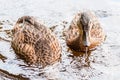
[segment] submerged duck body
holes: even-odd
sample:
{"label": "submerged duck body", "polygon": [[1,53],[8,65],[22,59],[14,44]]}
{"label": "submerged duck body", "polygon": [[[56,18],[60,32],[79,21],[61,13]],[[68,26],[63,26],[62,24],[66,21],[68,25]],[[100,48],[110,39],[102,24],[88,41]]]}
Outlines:
{"label": "submerged duck body", "polygon": [[13,34],[13,38],[11,44],[16,54],[17,54],[21,57],[19,58],[23,58],[27,63],[32,64],[45,66],[48,65],[55,63],[55,62],[60,60],[61,51],[61,47],[56,38],[54,34],[52,34],[52,32],[47,28],[39,22],[34,17],[30,16],[24,16],[20,18],[19,18],[15,25],[13,31],[12,29]]}
{"label": "submerged duck body", "polygon": [[77,51],[85,51],[87,46],[88,48],[88,50],[92,50],[94,49],[103,42],[104,42],[105,38],[105,35],[103,30],[97,18],[94,13],[90,11],[85,11],[87,12],[82,12],[77,14],[72,21],[69,28],[67,29],[65,34],[66,36],[66,42],[70,49]]}

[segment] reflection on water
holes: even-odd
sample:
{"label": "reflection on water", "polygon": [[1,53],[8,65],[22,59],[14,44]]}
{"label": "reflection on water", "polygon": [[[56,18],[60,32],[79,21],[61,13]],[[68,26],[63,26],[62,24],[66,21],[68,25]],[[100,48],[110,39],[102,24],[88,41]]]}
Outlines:
{"label": "reflection on water", "polygon": [[[76,64],[76,68],[81,69],[82,68],[88,67],[89,68],[89,67],[92,67],[90,66],[90,61],[89,61],[89,58],[91,53],[90,51],[89,52],[87,52],[87,55],[86,52],[75,52],[75,51],[73,51],[71,52],[71,55],[69,55],[69,57],[72,57],[71,65],[73,62],[76,62],[75,64]],[[76,64],[77,63],[77,64]]]}

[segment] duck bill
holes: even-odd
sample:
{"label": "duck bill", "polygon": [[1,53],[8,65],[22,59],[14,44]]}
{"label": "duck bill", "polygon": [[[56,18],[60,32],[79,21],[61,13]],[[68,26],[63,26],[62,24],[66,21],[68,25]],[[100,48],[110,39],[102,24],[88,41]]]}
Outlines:
{"label": "duck bill", "polygon": [[83,31],[83,41],[82,39],[83,43],[83,46],[88,47],[90,46],[89,36],[89,32],[87,31]]}

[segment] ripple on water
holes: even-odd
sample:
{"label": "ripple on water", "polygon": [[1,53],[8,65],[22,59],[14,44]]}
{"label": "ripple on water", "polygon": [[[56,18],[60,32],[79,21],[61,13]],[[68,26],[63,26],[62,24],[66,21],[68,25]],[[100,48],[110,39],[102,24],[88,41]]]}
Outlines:
{"label": "ripple on water", "polygon": [[[113,29],[111,29],[113,26],[110,26],[112,24],[110,24],[109,20],[112,19],[112,15],[108,16],[106,11],[102,11],[97,13],[102,17],[106,16],[106,19],[102,20],[103,22],[101,23],[105,23],[105,21],[109,21],[106,23],[108,25],[111,27],[111,28],[107,28],[105,27],[108,33],[107,38],[107,39],[104,44],[98,47],[95,51],[89,52],[88,51],[87,56],[86,58],[85,53],[81,52],[76,52],[68,50],[68,48],[66,45],[62,31],[66,29],[65,28],[69,26],[69,22],[66,22],[68,21],[56,25],[52,27],[50,27],[53,32],[56,33],[57,37],[58,37],[60,42],[62,46],[62,56],[61,61],[53,65],[49,66],[45,67],[47,68],[41,69],[40,67],[32,66],[28,66],[23,60],[19,59],[12,49],[9,42],[4,41],[4,39],[6,39],[11,40],[11,36],[9,36],[9,35],[12,28],[11,22],[9,25],[9,22],[2,22],[2,25],[0,22],[0,37],[5,38],[3,39],[0,38],[0,75],[1,79],[12,80],[11,78],[16,79],[20,77],[25,80],[28,78],[32,80],[39,80],[37,79],[46,80],[50,80],[48,79],[55,80],[82,80],[80,79],[87,80],[119,80],[120,78],[119,76],[120,72],[120,50],[119,52],[120,42],[119,44],[120,38],[117,36],[120,36],[119,34],[120,30],[119,32],[113,31],[115,32],[112,32]],[[118,31],[120,29],[116,30]],[[7,75],[8,77],[5,76]]]}

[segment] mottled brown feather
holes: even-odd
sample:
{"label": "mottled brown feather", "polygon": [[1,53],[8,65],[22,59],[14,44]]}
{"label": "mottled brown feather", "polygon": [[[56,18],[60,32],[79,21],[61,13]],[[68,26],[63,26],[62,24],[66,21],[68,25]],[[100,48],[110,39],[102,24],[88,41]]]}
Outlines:
{"label": "mottled brown feather", "polygon": [[83,51],[87,50],[85,48],[85,46],[83,46],[82,41],[83,39],[82,38],[83,32],[82,25],[80,21],[82,15],[84,14],[87,18],[89,23],[87,24],[90,25],[91,25],[90,34],[90,41],[91,45],[88,47],[90,51],[91,50],[92,50],[102,43],[105,39],[105,35],[103,30],[97,18],[94,13],[90,11],[85,11],[87,12],[81,12],[76,15],[75,16],[71,23],[69,29],[68,27],[68,31],[67,29],[65,33],[66,37],[66,42],[68,46],[72,49],[76,51]]}
{"label": "mottled brown feather", "polygon": [[27,63],[32,64],[44,66],[52,64],[60,60],[61,51],[61,47],[57,39],[53,33],[47,28],[43,25],[37,20],[36,19],[36,18],[29,16],[24,16],[20,18],[19,18],[15,25],[13,31],[12,29],[13,34],[13,38],[11,44],[16,54],[19,54],[17,55],[21,57],[20,58],[24,59]]}

